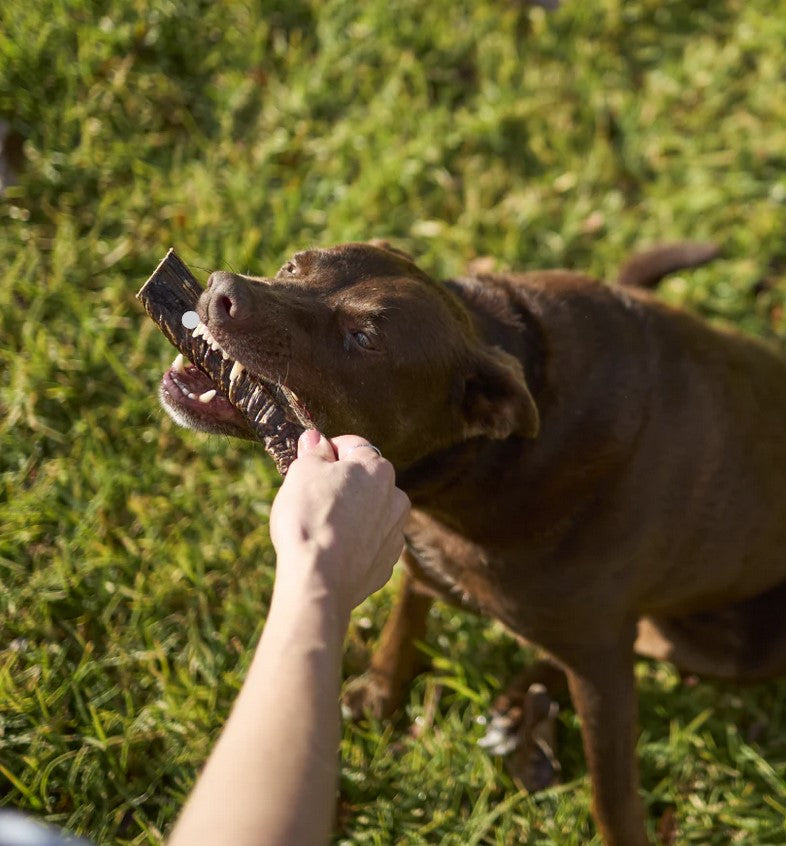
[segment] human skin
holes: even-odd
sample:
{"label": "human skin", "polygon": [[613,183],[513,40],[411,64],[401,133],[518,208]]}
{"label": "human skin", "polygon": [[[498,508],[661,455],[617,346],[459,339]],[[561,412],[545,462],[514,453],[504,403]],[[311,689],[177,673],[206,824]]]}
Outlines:
{"label": "human skin", "polygon": [[222,734],[192,792],[167,844],[171,846],[278,844],[312,846],[328,842],[333,818],[338,769],[340,668],[342,648],[351,609],[387,582],[403,545],[403,528],[409,513],[409,499],[395,485],[394,469],[359,437],[348,435],[329,440],[315,430],[306,430],[298,443],[298,459],[292,464],[273,505],[269,530],[277,555],[276,579],[267,621],[246,678]]}

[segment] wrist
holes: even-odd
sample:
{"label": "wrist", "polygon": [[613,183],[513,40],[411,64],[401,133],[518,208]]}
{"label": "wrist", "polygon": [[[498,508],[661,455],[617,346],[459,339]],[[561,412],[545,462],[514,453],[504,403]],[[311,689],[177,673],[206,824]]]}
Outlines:
{"label": "wrist", "polygon": [[300,522],[287,526],[282,530],[273,535],[273,543],[278,561],[285,559],[294,562],[295,569],[304,569],[307,565],[313,567],[331,563],[331,559],[337,556],[337,549],[338,545],[335,530],[327,516],[318,526],[305,527]]}
{"label": "wrist", "polygon": [[339,632],[342,640],[348,626],[351,607],[346,601],[331,575],[342,566],[342,562],[326,550],[304,546],[298,549],[293,546],[277,556],[275,581],[269,616],[280,613],[288,619],[300,621],[305,619]]}

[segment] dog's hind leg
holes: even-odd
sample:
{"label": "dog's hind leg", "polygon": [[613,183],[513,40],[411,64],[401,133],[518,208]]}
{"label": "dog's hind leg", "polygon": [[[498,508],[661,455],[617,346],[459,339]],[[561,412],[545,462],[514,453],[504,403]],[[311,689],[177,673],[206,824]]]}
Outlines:
{"label": "dog's hind leg", "polygon": [[388,717],[400,707],[409,685],[414,678],[428,666],[428,660],[417,644],[425,638],[428,613],[434,598],[424,591],[409,573],[405,572],[402,578],[396,603],[382,630],[379,643],[373,655],[369,669],[362,675],[348,682],[342,699],[343,705],[353,719],[358,719],[365,714],[378,718]]}
{"label": "dog's hind leg", "polygon": [[744,683],[760,682],[786,674],[786,623],[783,612],[786,605],[786,581],[758,595],[707,611],[674,618],[644,618],[639,621],[636,651],[645,656],[672,662],[681,670],[706,677]]}

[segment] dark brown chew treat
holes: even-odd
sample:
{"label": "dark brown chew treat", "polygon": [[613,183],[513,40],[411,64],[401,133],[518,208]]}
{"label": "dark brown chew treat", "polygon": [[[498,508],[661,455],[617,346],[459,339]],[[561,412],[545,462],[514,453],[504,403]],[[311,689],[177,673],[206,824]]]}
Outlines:
{"label": "dark brown chew treat", "polygon": [[146,311],[173,345],[214,383],[216,388],[244,415],[254,436],[263,443],[283,477],[296,455],[297,441],[304,428],[287,418],[283,407],[276,402],[266,386],[246,372],[231,381],[229,377],[234,361],[224,359],[221,353],[213,350],[202,337],[193,337],[192,331],[182,325],[182,314],[194,310],[203,289],[171,248],[137,295]]}

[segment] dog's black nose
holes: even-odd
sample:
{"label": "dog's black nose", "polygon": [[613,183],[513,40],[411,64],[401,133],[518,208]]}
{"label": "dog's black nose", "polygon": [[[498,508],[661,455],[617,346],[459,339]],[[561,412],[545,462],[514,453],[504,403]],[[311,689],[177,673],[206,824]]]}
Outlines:
{"label": "dog's black nose", "polygon": [[217,271],[211,274],[207,282],[207,289],[202,296],[210,320],[223,323],[233,320],[237,321],[247,317],[250,310],[250,304],[245,281],[230,273],[222,271]]}

